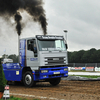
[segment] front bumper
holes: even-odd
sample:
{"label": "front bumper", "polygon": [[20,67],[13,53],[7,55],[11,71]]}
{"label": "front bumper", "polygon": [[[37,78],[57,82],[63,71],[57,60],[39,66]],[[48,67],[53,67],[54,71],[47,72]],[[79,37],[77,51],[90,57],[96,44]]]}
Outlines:
{"label": "front bumper", "polygon": [[[63,70],[67,68],[68,69],[68,67],[66,65],[65,67],[61,67],[51,68],[40,68],[40,76],[40,80],[52,78],[65,77],[69,76],[68,75],[68,71],[69,70],[65,71]],[[41,72],[43,70],[48,70],[48,72],[42,73]]]}

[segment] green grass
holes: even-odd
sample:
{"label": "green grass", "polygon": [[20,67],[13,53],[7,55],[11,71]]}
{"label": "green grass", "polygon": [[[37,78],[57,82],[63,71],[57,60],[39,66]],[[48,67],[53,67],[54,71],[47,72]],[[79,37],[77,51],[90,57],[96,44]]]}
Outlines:
{"label": "green grass", "polygon": [[84,75],[68,75],[71,76],[77,76],[89,78],[96,78],[100,77],[100,76],[96,76]]}
{"label": "green grass", "polygon": [[[29,99],[22,98],[18,98],[11,96],[10,99],[6,99],[9,100],[27,100]],[[32,99],[35,100],[40,100],[38,99]],[[0,100],[4,100],[5,99],[0,99]]]}
{"label": "green grass", "polygon": [[[71,70],[69,71],[67,72],[92,72],[90,71],[80,70]],[[94,72],[96,71],[91,71],[93,72]]]}

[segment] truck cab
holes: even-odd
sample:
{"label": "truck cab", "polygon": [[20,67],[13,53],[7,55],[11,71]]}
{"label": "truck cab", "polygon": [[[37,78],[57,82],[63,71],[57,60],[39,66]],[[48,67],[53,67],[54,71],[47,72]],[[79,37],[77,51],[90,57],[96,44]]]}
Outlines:
{"label": "truck cab", "polygon": [[39,68],[48,67],[56,66],[60,66],[60,65],[64,66],[68,64],[67,54],[67,50],[64,42],[64,38],[61,36],[43,36],[39,35],[41,36],[36,36],[36,38],[32,38],[22,39],[20,41],[20,64],[22,67],[26,66],[30,66],[32,70],[39,70]]}

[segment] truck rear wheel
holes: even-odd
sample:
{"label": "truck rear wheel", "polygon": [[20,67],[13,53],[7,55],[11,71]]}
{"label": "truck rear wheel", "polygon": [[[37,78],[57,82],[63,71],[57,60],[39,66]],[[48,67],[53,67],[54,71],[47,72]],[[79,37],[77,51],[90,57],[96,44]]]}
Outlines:
{"label": "truck rear wheel", "polygon": [[23,76],[23,82],[25,86],[30,87],[31,87],[35,84],[32,73],[31,71],[29,71],[25,72],[25,74]]}
{"label": "truck rear wheel", "polygon": [[56,78],[52,79],[49,81],[51,85],[55,86],[59,84],[61,80],[61,78]]}

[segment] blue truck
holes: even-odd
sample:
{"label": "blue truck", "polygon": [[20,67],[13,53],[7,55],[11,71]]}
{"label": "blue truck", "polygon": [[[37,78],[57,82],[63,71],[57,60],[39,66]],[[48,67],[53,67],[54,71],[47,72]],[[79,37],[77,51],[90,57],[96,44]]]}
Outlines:
{"label": "blue truck", "polygon": [[5,76],[5,77],[7,80],[8,81],[22,81],[26,87],[31,87],[36,84],[36,82],[42,81],[45,82],[49,82],[50,84],[55,86],[59,84],[61,80],[61,77],[67,77],[68,75],[68,66],[67,51],[67,47],[65,43],[64,38],[63,36],[46,35],[36,35],[35,37],[20,39],[19,54],[19,63],[6,63],[1,65],[3,65],[3,69]]}

